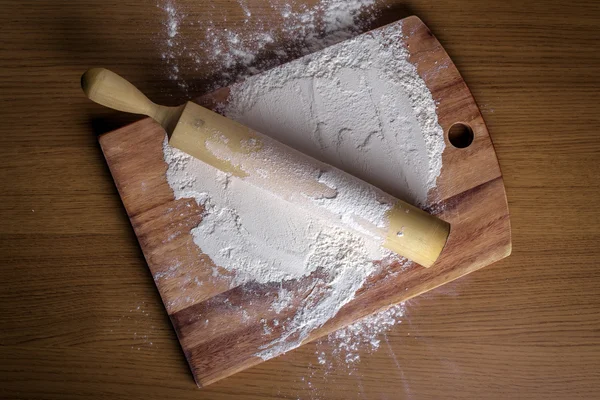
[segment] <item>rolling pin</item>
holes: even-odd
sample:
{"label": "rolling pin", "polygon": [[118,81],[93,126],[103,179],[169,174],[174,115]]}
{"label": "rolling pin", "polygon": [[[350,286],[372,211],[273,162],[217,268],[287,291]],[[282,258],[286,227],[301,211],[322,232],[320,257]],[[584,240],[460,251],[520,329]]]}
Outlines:
{"label": "rolling pin", "polygon": [[81,79],[82,88],[88,98],[97,103],[116,110],[149,116],[161,125],[167,133],[170,145],[222,171],[230,176],[242,179],[265,190],[319,218],[350,230],[378,243],[386,248],[423,266],[430,267],[437,259],[445,246],[451,226],[446,222],[388,194],[377,188],[332,166],[319,161],[273,139],[192,102],[188,102],[178,107],[168,107],[155,104],[130,83],[115,73],[103,68],[93,68],[84,73]]}

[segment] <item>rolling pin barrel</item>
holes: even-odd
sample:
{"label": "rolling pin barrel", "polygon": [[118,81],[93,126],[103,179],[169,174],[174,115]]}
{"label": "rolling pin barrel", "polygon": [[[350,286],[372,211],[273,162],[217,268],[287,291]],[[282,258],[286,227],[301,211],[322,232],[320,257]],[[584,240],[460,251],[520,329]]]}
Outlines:
{"label": "rolling pin barrel", "polygon": [[[129,82],[110,71],[103,69],[91,69],[82,76],[82,88],[89,98],[98,103],[118,110],[150,116],[163,126],[169,136],[169,144],[218,169],[270,192],[283,199],[306,210],[310,214],[347,228],[393,251],[426,267],[431,266],[437,259],[445,246],[450,230],[448,223],[388,194],[369,184],[334,167],[321,162],[258,132],[191,102],[179,107],[163,107],[152,102]],[[345,199],[352,199],[362,204],[342,204]]]}

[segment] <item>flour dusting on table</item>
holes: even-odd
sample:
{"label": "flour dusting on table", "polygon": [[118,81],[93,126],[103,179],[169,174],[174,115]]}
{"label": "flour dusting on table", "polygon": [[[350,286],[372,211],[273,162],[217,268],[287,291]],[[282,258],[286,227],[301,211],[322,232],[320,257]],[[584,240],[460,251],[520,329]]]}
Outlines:
{"label": "flour dusting on table", "polygon": [[[161,57],[168,69],[168,77],[176,82],[186,94],[189,86],[182,74],[182,70],[214,70],[213,80],[214,88],[224,86],[297,57],[311,53],[355,36],[363,31],[379,14],[376,7],[383,0],[321,0],[309,5],[293,0],[266,0],[258,3],[268,7],[275,12],[265,19],[253,12],[251,6],[257,3],[245,0],[238,0],[239,10],[231,10],[231,19],[243,16],[243,21],[234,28],[223,29],[219,24],[228,20],[221,7],[212,3],[202,4],[202,19],[194,15],[195,8],[190,9],[174,0],[163,0],[158,5],[165,13],[165,31],[158,43]],[[186,35],[181,32],[183,27],[194,33]],[[267,52],[270,57],[262,57]]]}
{"label": "flour dusting on table", "polygon": [[[353,324],[332,333],[326,339],[322,339],[317,342],[317,357],[318,363],[330,368],[336,363],[341,363],[349,368],[360,361],[360,351],[365,349],[371,353],[379,349],[381,345],[381,336],[394,326],[401,323],[405,313],[405,303],[400,303],[382,312],[371,315]],[[330,354],[320,350],[325,340],[336,344]]]}
{"label": "flour dusting on table", "polygon": [[[232,85],[228,103],[219,109],[223,114],[311,156],[360,178],[399,198],[420,206],[425,206],[442,168],[441,156],[444,149],[443,132],[437,121],[435,102],[413,65],[408,60],[399,23],[376,32],[362,35]],[[234,274],[233,284],[283,282],[302,279],[309,275],[315,278],[305,300],[292,317],[275,324],[284,333],[257,351],[257,356],[267,359],[298,346],[315,329],[320,327],[340,310],[378,269],[374,261],[381,260],[388,264],[397,258],[365,237],[341,229],[291,206],[283,200],[236,177],[224,173],[169,146],[165,139],[164,154],[168,167],[167,178],[176,198],[193,198],[206,209],[201,223],[191,231],[195,243],[215,264],[215,275],[222,268]],[[356,17],[376,1],[321,1],[315,9],[307,8],[294,12],[291,6],[281,6],[281,17],[289,21],[289,28],[301,34],[301,54],[351,37],[360,29]],[[255,47],[250,51],[237,33],[229,32],[225,38],[213,27],[208,26],[205,33],[214,39],[215,59],[226,69],[242,65],[246,68],[241,75],[255,73]],[[167,60],[173,79],[180,80],[177,61],[180,54],[177,32],[184,15],[173,12],[175,3],[169,2],[164,8],[168,15],[167,31],[170,43],[163,57]],[[331,337],[341,343],[360,343],[359,335],[374,338],[383,330],[367,328],[375,321],[367,319]],[[283,289],[271,308],[278,313],[287,308],[293,295]],[[385,328],[392,326],[403,314],[397,307],[376,317],[395,322],[380,325]],[[273,42],[273,32],[260,28],[255,35],[259,47]],[[357,199],[345,198],[334,204],[338,211],[355,203]],[[251,20],[252,12],[246,2],[239,1],[246,17]],[[274,327],[265,323],[265,334]],[[374,348],[378,342],[374,339],[369,341]],[[283,58],[288,49],[280,49]]]}

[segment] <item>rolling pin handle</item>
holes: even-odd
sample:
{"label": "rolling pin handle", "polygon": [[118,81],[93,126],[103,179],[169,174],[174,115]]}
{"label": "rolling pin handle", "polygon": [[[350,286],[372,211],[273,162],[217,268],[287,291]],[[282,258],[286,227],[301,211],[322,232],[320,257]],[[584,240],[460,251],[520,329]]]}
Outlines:
{"label": "rolling pin handle", "polygon": [[132,84],[125,79],[113,72],[103,68],[92,68],[85,72],[81,78],[81,85],[84,92],[89,99],[99,104],[113,109],[130,113],[147,115],[154,118],[158,106],[150,100]]}

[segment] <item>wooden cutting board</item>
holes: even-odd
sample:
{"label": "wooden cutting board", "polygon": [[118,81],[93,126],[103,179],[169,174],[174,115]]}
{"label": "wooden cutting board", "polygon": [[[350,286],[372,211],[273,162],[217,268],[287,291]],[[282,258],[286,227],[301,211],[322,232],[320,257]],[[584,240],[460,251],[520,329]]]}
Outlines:
{"label": "wooden cutting board", "polygon": [[[302,298],[302,292],[310,283],[311,277],[283,284],[295,294],[293,306],[277,314],[271,307],[280,289],[280,284],[249,284],[232,288],[232,276],[213,277],[213,262],[195,245],[189,231],[200,223],[203,209],[191,199],[175,200],[165,177],[166,169],[162,150],[165,134],[161,127],[149,119],[145,119],[100,137],[100,144],[165,306],[198,385],[204,386],[264,361],[255,355],[261,347],[279,337],[283,331],[273,322],[292,316]],[[392,266],[372,276],[352,301],[344,306],[333,319],[309,335],[303,342],[311,341],[364,317],[444,284],[508,256],[511,251],[510,221],[502,176],[490,137],[480,112],[468,88],[441,45],[419,18],[410,16],[396,26],[403,30],[410,58],[438,104],[438,119],[446,134],[446,148],[443,154],[443,167],[436,195],[440,200],[435,208],[443,210],[440,215],[452,225],[449,240],[438,262],[432,268]],[[448,130],[457,122],[468,124],[474,133],[473,143],[465,148],[456,148],[448,141]],[[227,101],[229,91],[226,87],[197,101],[208,107]]]}

